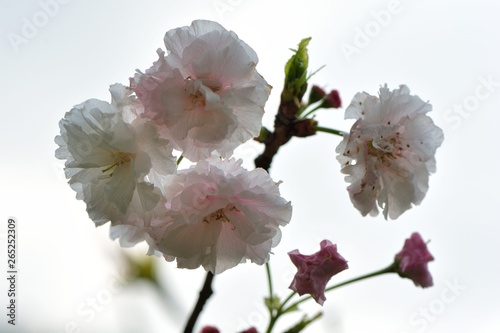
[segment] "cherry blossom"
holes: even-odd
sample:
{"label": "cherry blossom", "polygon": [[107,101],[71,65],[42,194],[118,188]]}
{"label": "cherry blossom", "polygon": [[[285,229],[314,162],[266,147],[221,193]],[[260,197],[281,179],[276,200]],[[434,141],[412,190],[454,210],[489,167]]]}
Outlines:
{"label": "cherry blossom", "polygon": [[349,133],[337,147],[338,159],[342,167],[342,173],[347,174],[345,178],[351,185],[347,188],[352,202],[364,217],[369,213],[375,216],[378,212],[377,205],[383,209],[384,218],[396,219],[405,211],[421,203],[428,189],[429,174],[436,170],[434,154],[444,139],[442,130],[434,124],[431,118],[426,115],[432,108],[430,104],[421,100],[418,96],[411,95],[408,87],[401,85],[399,89],[391,91],[385,86],[380,88],[379,97],[363,93],[356,94],[346,111],[345,118],[357,119]]}
{"label": "cherry blossom", "polygon": [[323,240],[320,244],[321,250],[311,255],[303,255],[297,250],[293,250],[288,253],[291,260],[298,270],[289,288],[301,295],[305,294],[309,294],[315,299],[318,304],[322,305],[326,299],[324,292],[327,284],[331,277],[348,268],[347,262],[337,251],[337,246],[328,240]]}
{"label": "cherry blossom", "polygon": [[435,260],[428,250],[426,245],[419,233],[414,232],[410,238],[406,239],[403,249],[395,256],[396,270],[399,275],[411,279],[415,285],[425,288],[433,285],[432,277],[428,269],[428,262]]}
{"label": "cherry blossom", "polygon": [[280,196],[278,186],[262,168],[248,171],[241,166],[242,160],[221,160],[217,158],[205,159],[188,169],[178,171],[177,180],[173,180],[165,189],[166,206],[169,218],[151,227],[150,233],[156,244],[158,250],[170,261],[176,259],[178,267],[192,269],[202,266],[207,270],[217,274],[248,260],[260,265],[268,261],[271,249],[279,243],[281,238],[280,227],[286,225],[291,219],[291,204]]}
{"label": "cherry blossom", "polygon": [[174,29],[167,32],[164,39],[168,55],[158,49],[159,59],[144,73],[138,72],[131,80],[131,86],[144,106],[143,116],[153,120],[158,125],[162,135],[170,139],[177,149],[182,151],[182,155],[194,162],[209,157],[214,152],[223,157],[229,157],[236,147],[259,134],[265,104],[269,96],[271,88],[255,68],[258,62],[257,54],[233,32],[225,29],[217,23],[204,20],[196,20],[191,26]]}
{"label": "cherry blossom", "polygon": [[94,99],[88,100],[70,110],[59,123],[61,135],[57,136],[55,140],[59,147],[56,151],[56,157],[65,160],[65,172],[71,186],[77,193],[77,198],[86,202],[88,215],[98,226],[110,221],[114,226],[125,225],[130,227],[120,227],[110,230],[113,238],[123,236],[122,245],[132,244],[149,237],[141,228],[147,226],[157,216],[161,216],[165,210],[160,189],[148,180],[150,177],[175,173],[176,167],[175,158],[171,155],[172,149],[167,140],[159,138],[156,128],[142,119],[134,117],[134,113],[141,111],[136,109],[135,100],[130,91],[121,85],[113,85],[110,89],[113,99],[111,103]]}

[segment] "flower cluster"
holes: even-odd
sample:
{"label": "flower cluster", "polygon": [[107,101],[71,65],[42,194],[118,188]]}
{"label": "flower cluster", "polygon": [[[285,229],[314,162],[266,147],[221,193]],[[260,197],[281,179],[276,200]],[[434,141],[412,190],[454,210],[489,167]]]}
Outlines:
{"label": "flower cluster", "polygon": [[[302,39],[295,53],[285,66],[285,82],[273,131],[263,128],[261,123],[271,87],[256,70],[257,53],[234,33],[211,21],[197,20],[189,26],[168,31],[164,39],[166,51],[157,50],[158,58],[149,69],[135,72],[128,88],[118,83],[110,86],[111,102],[90,99],[72,108],[59,123],[60,133],[55,140],[57,144],[56,157],[65,160],[65,174],[77,198],[84,201],[89,216],[97,226],[110,222],[110,236],[126,248],[144,240],[151,246],[149,252],[161,255],[168,261],[176,261],[178,268],[194,269],[202,267],[209,272],[198,302],[185,330],[190,333],[205,301],[212,293],[210,286],[213,276],[247,261],[261,265],[268,263],[272,249],[281,241],[281,229],[291,221],[292,205],[280,195],[279,182],[273,182],[267,171],[279,148],[293,137],[306,137],[321,131],[344,136],[336,150],[352,203],[364,215],[376,215],[381,207],[385,218],[395,219],[413,206],[421,203],[428,189],[429,174],[435,171],[435,152],[444,140],[443,132],[427,114],[432,108],[403,85],[393,91],[381,86],[378,97],[363,92],[355,95],[345,114],[345,118],[356,119],[349,133],[318,126],[318,120],[307,117],[320,108],[341,108],[342,102],[338,90],[328,92],[316,85],[311,88],[307,104],[302,102],[310,76],[307,72],[309,38]],[[289,287],[294,292],[282,301],[273,291],[270,268],[266,265],[270,294],[265,303],[271,316],[267,332],[271,332],[279,317],[296,309],[302,301],[312,298],[321,306],[326,299],[325,292],[364,279],[387,273],[396,273],[424,288],[434,284],[427,266],[434,259],[420,235],[414,232],[387,268],[328,287],[331,277],[348,268],[347,262],[337,251],[337,245],[323,239],[317,253],[305,256],[296,249],[287,253],[298,270]],[[253,137],[267,147],[255,161],[260,168],[249,171],[242,167],[242,161],[232,157],[234,150]],[[298,332],[322,315],[305,317],[287,332]],[[201,333],[218,333],[216,326],[204,326]],[[189,168],[178,167],[184,157],[191,162]],[[289,305],[295,295],[311,295]],[[258,329],[251,327],[240,333],[255,333]]]}
{"label": "flower cluster", "polygon": [[[86,202],[88,215],[98,226],[111,221],[111,238],[118,238],[124,247],[145,240],[150,244],[150,252],[159,251],[168,260],[177,260],[178,267],[193,269],[202,266],[208,271],[219,273],[247,260],[261,265],[268,261],[271,248],[279,244],[281,233],[280,228],[291,220],[291,204],[280,196],[278,186],[263,169],[249,171],[243,168],[240,161],[229,158],[236,147],[260,133],[264,105],[269,97],[270,87],[255,68],[258,60],[255,52],[234,33],[212,21],[193,21],[191,26],[168,31],[165,36],[165,44],[168,54],[158,51],[160,57],[146,73],[139,72],[131,79],[130,88],[117,84],[111,86],[112,103],[92,99],[74,107],[60,122],[60,135],[56,137],[57,148],[56,157],[65,160],[65,172],[71,186],[77,193],[77,198]],[[177,167],[175,152],[195,163],[191,168],[182,170]]]}

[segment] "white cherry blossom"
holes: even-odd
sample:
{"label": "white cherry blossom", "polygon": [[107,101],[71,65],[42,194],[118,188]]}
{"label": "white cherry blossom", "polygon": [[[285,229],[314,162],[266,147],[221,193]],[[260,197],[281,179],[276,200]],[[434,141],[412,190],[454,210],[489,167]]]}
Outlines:
{"label": "white cherry blossom", "polygon": [[343,173],[349,175],[344,178],[350,184],[348,191],[352,202],[364,217],[369,213],[375,216],[378,212],[377,204],[382,209],[385,218],[396,219],[405,211],[421,203],[428,189],[429,174],[435,171],[435,152],[444,139],[443,131],[434,124],[431,118],[426,115],[432,108],[430,104],[421,100],[418,96],[411,95],[408,87],[401,85],[399,89],[391,91],[385,86],[380,88],[379,97],[372,96],[364,92],[356,94],[346,112],[345,117],[357,120],[337,148],[338,160],[341,164]]}
{"label": "white cherry blossom", "polygon": [[[112,225],[128,225],[132,228],[118,228],[112,231],[112,237],[123,235],[122,244],[143,240],[130,232],[134,227],[139,229],[149,226],[152,220],[164,214],[165,210],[160,188],[148,179],[175,173],[176,167],[175,158],[171,155],[172,149],[167,140],[159,138],[156,127],[140,118],[134,118],[134,114],[140,112],[131,91],[120,85],[113,85],[110,89],[113,99],[111,103],[94,99],[88,100],[69,111],[59,123],[60,134],[55,140],[59,147],[56,151],[56,157],[65,160],[65,172],[71,186],[77,193],[77,198],[86,202],[88,215],[99,226],[111,220]],[[132,122],[127,122],[123,119],[128,118]],[[117,231],[124,230],[123,234]]]}
{"label": "white cherry blossom", "polygon": [[279,243],[281,238],[280,227],[286,225],[291,219],[291,204],[280,196],[278,186],[262,168],[249,171],[240,166],[242,161],[212,159],[198,162],[195,166],[178,172],[177,180],[168,186],[165,192],[168,214],[168,219],[151,226],[151,233],[158,250],[163,253],[167,261],[176,259],[178,267],[192,269],[202,266],[207,270],[217,274],[248,260],[260,265],[268,261],[271,249]]}

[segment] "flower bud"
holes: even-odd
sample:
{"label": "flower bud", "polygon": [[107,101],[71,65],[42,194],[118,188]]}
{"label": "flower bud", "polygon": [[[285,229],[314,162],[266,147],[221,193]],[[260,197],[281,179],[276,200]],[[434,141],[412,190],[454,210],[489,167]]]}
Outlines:
{"label": "flower bud", "polygon": [[284,87],[281,98],[282,98],[282,102],[286,102],[296,100],[300,101],[307,88],[307,79],[308,57],[307,46],[311,38],[305,38],[299,43],[298,48],[293,56],[288,61],[285,66],[285,80]]}
{"label": "flower bud", "polygon": [[341,100],[339,94],[337,90],[332,90],[329,94],[325,95],[325,96],[321,105],[322,108],[337,108],[341,107]]}
{"label": "flower bud", "polygon": [[216,327],[212,326],[205,326],[205,328],[204,326],[200,332],[201,333],[220,333],[220,332]]}
{"label": "flower bud", "polygon": [[326,95],[326,91],[320,87],[316,85],[313,85],[310,92],[308,102],[309,105],[313,104],[323,99]]}
{"label": "flower bud", "polygon": [[251,327],[247,329],[239,333],[258,333],[257,329],[255,327]]}
{"label": "flower bud", "polygon": [[313,297],[318,304],[322,305],[326,299],[324,292],[327,284],[331,277],[348,268],[347,262],[337,251],[337,246],[326,239],[320,243],[321,249],[317,253],[310,255],[301,255],[298,250],[294,250],[288,253],[292,261],[298,270],[289,288],[300,295],[309,294]]}
{"label": "flower bud", "polygon": [[433,285],[432,277],[428,269],[427,265],[429,261],[433,261],[434,259],[430,252],[428,251],[426,243],[423,240],[419,233],[414,232],[410,238],[406,239],[403,249],[395,256],[396,272],[402,277],[408,278],[412,280],[416,286],[420,286],[423,288],[429,287]]}

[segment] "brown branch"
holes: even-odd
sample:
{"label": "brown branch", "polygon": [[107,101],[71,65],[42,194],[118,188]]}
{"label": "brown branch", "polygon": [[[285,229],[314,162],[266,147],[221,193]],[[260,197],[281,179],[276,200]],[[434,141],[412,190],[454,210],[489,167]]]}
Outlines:
{"label": "brown branch", "polygon": [[269,171],[273,159],[282,145],[287,143],[293,136],[302,137],[313,135],[316,133],[316,122],[312,119],[297,119],[297,114],[300,108],[299,106],[302,95],[298,96],[296,100],[285,100],[285,94],[282,92],[280,105],[274,123],[274,132],[270,133],[268,138],[264,141],[265,147],[264,152],[255,159],[255,166]]}
{"label": "brown branch", "polygon": [[213,273],[209,271],[207,273],[205,281],[202,290],[200,291],[198,300],[188,321],[184,330],[184,333],[192,333],[196,322],[198,318],[201,313],[206,302],[211,296],[213,292],[211,285],[214,277]]}

